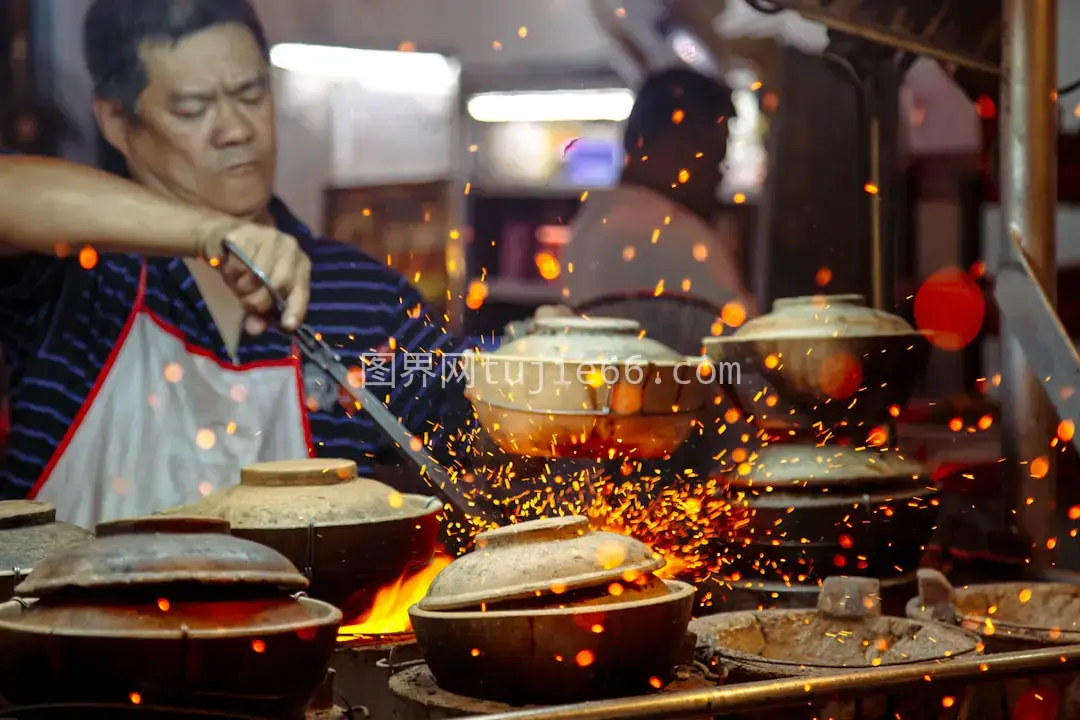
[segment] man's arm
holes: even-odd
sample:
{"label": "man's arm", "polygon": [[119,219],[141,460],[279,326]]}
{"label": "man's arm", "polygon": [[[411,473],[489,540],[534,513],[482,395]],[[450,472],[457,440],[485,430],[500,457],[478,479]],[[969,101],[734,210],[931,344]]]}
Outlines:
{"label": "man's arm", "polygon": [[59,242],[75,246],[90,245],[103,252],[196,257],[202,252],[202,239],[211,236],[219,228],[221,238],[238,223],[235,219],[173,202],[154,194],[137,184],[91,168],[62,160],[0,154],[0,254],[31,252],[54,254]]}
{"label": "man's arm", "polygon": [[[25,254],[58,255],[58,245],[76,246],[93,245],[98,252],[209,258],[220,263],[223,276],[251,318],[247,330],[255,335],[266,328],[265,314],[275,309],[271,295],[240,261],[225,254],[221,242],[227,238],[252,259],[287,302],[281,323],[290,330],[299,325],[306,313],[309,291],[310,262],[294,238],[281,232],[197,206],[190,206],[156,195],[137,184],[88,167],[61,160],[0,153],[0,257]],[[0,267],[0,297],[15,282],[26,282],[27,268]]]}

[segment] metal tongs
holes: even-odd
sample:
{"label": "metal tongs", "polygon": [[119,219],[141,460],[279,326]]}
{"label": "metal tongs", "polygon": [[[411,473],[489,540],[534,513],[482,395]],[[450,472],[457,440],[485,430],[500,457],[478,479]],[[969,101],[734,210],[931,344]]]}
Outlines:
{"label": "metal tongs", "polygon": [[[445,495],[458,511],[466,515],[481,515],[483,511],[479,504],[471,502],[451,479],[443,466],[424,452],[422,442],[406,429],[381,400],[362,385],[358,387],[351,382],[349,372],[338,353],[307,324],[301,324],[292,334],[302,353],[333,378],[342,389],[355,401],[357,408],[365,411],[372,417],[382,436],[393,445],[400,456],[415,466],[428,484]],[[225,240],[222,247],[244,265],[267,289],[276,307],[276,315],[279,319],[286,308],[286,301],[272,285],[263,271],[256,266],[250,258],[231,241]]]}

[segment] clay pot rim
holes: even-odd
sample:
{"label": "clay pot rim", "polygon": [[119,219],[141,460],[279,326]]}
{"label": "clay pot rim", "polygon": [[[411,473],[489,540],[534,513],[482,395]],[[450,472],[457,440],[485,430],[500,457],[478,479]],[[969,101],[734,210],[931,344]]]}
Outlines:
{"label": "clay pot rim", "polygon": [[[655,418],[659,419],[668,418],[677,418],[684,415],[697,415],[707,403],[685,407],[679,405],[679,410],[674,412],[670,411],[631,412],[621,413],[616,411],[592,410],[577,410],[543,409],[532,407],[510,405],[488,399],[474,397],[475,389],[466,388],[465,392],[466,398],[471,402],[484,405],[491,409],[503,412],[516,412],[533,416],[542,417],[553,416],[557,417],[596,418],[607,418],[615,420],[622,418]],[[622,445],[632,447],[629,443],[614,442],[614,446]]]}
{"label": "clay pot rim", "polygon": [[[895,340],[899,338],[909,338],[913,340],[930,340],[936,333],[932,330],[912,330],[903,332],[844,335],[826,335],[816,334],[798,335],[794,334],[778,336],[753,336],[741,337],[737,335],[723,336],[707,336],[701,339],[707,351],[710,346],[721,345],[771,343],[852,343],[862,341],[889,340]],[[770,372],[784,372],[781,368]]]}
{"label": "clay pot rim", "polygon": [[[715,657],[766,668],[774,666],[815,671],[855,670],[875,667],[868,663],[864,665],[835,665],[765,658],[759,655],[749,654],[727,649],[715,641],[712,653]],[[978,654],[982,639],[979,635],[965,629],[927,620],[917,620],[912,618],[881,615],[876,619],[889,619],[905,623],[920,624],[924,627],[938,629],[959,639],[963,638],[971,643],[971,648],[929,659],[911,659],[888,663],[882,662],[878,667],[893,667],[930,662],[945,661],[974,653]],[[813,609],[798,610],[790,609],[772,609],[740,611],[721,614],[726,618],[737,620],[743,617],[778,616],[798,616],[819,615],[820,611]]]}
{"label": "clay pot rim", "polygon": [[[663,580],[670,592],[666,595],[620,603],[562,608],[541,608],[521,610],[480,611],[476,610],[428,610],[420,608],[419,603],[410,606],[408,611],[410,615],[433,620],[466,620],[511,618],[544,617],[579,615],[601,615],[648,606],[678,602],[694,596],[697,588],[693,585],[680,580]],[[554,599],[560,596],[550,595]]]}
{"label": "clay pot rim", "polygon": [[[281,601],[293,601],[318,613],[306,620],[276,625],[232,625],[209,629],[178,628],[174,630],[121,630],[102,633],[79,628],[51,627],[28,627],[14,619],[9,619],[8,615],[18,618],[25,612],[31,611],[38,600],[32,599],[16,600],[0,603],[0,631],[19,633],[25,635],[57,636],[71,638],[107,638],[149,640],[171,640],[185,637],[200,640],[230,639],[274,635],[312,628],[318,628],[331,625],[339,626],[343,620],[342,611],[326,602],[304,596],[292,598],[283,595]],[[201,604],[213,604],[213,601],[205,601]]]}
{"label": "clay pot rim", "polygon": [[[307,589],[311,583],[301,573],[225,570],[195,574],[191,570],[160,572],[140,572],[134,580],[127,582],[118,579],[119,573],[86,581],[64,579],[53,581],[41,581],[29,591],[35,593],[25,597],[37,597],[43,594],[53,594],[62,590],[95,590],[112,588],[121,589],[137,589],[161,586],[165,588],[171,585],[192,585],[234,587],[234,588],[256,586],[279,588],[289,591],[302,591]],[[21,585],[15,588],[18,595]]]}

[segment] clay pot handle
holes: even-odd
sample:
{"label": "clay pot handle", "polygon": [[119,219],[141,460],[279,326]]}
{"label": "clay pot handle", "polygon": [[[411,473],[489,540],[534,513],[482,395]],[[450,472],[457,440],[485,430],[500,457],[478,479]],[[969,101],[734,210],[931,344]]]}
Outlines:
{"label": "clay pot handle", "polygon": [[354,461],[342,459],[322,459],[307,458],[298,460],[265,462],[248,465],[241,469],[240,484],[248,486],[278,487],[283,486],[322,486],[339,484],[352,481],[357,478],[357,467]]}
{"label": "clay pot handle", "polygon": [[940,607],[955,607],[956,599],[955,589],[944,575],[937,570],[930,568],[919,568],[917,572],[918,587],[920,604],[925,607],[931,608]]}
{"label": "clay pot handle", "polygon": [[824,616],[837,619],[865,620],[881,616],[880,582],[875,578],[851,577],[829,577],[824,580],[816,609]]}
{"label": "clay pot handle", "polygon": [[959,622],[960,616],[956,607],[956,596],[955,589],[942,573],[932,568],[919,568],[917,572],[919,595],[919,604],[924,608],[929,611],[931,619],[939,622],[952,623]]}
{"label": "clay pot handle", "polygon": [[12,529],[47,524],[55,522],[56,512],[55,508],[50,504],[29,500],[13,500],[9,501],[0,501],[0,530]]}
{"label": "clay pot handle", "polygon": [[540,543],[572,539],[580,536],[589,531],[589,521],[587,517],[579,516],[566,516],[538,520],[527,523],[506,525],[476,535],[476,549],[490,549],[534,543]]}

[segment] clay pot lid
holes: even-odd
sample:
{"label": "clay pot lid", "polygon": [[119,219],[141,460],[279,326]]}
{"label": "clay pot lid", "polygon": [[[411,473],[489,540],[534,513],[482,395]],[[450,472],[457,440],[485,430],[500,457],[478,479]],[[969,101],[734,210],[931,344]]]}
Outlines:
{"label": "clay pot lid", "polygon": [[642,362],[680,362],[686,359],[679,353],[657,341],[644,336],[639,322],[621,318],[553,317],[533,320],[531,333],[502,346],[490,355],[505,357],[542,359],[549,361],[591,362],[633,361]]}
{"label": "clay pot lid", "polygon": [[27,579],[16,588],[17,595],[39,597],[63,590],[131,589],[174,584],[233,586],[260,585],[289,590],[303,590],[309,581],[282,555],[268,547],[230,535],[229,523],[221,519],[177,516],[154,516],[119,520],[99,524],[96,529],[97,539],[62,549],[40,561]]}
{"label": "clay pot lid", "polygon": [[437,498],[402,494],[385,484],[369,479],[357,477],[357,466],[353,461],[341,459],[303,459],[252,464],[241,469],[240,484],[221,489],[190,505],[166,510],[165,515],[178,514],[222,518],[235,530],[260,529],[288,529],[350,525],[422,517],[439,511],[443,505]]}
{"label": "clay pot lid", "polygon": [[875,337],[918,334],[902,317],[868,307],[863,296],[855,294],[839,295],[821,295],[776,299],[771,313],[748,321],[733,336],[740,340],[802,339]]}
{"label": "clay pot lid", "polygon": [[0,501],[0,576],[23,576],[37,565],[44,558],[62,548],[88,541],[93,535],[82,527],[55,521],[56,512],[54,507],[46,503],[28,500]]}
{"label": "clay pot lid", "polygon": [[786,486],[812,487],[854,483],[861,484],[892,484],[917,481],[928,472],[924,465],[895,451],[868,447],[860,449],[850,446],[775,442],[762,448],[747,459],[748,470],[742,466],[730,475],[729,484],[736,486],[746,485],[779,487]]}
{"label": "clay pot lid", "polygon": [[0,531],[46,524],[55,521],[56,511],[51,504],[30,500],[10,500],[0,502]]}
{"label": "clay pot lid", "polygon": [[476,607],[480,605],[598,586],[662,568],[666,562],[641,541],[615,533],[590,531],[588,518],[572,516],[530,521],[498,528],[477,535],[476,550],[457,559],[439,573],[418,605],[419,609],[440,611]]}

